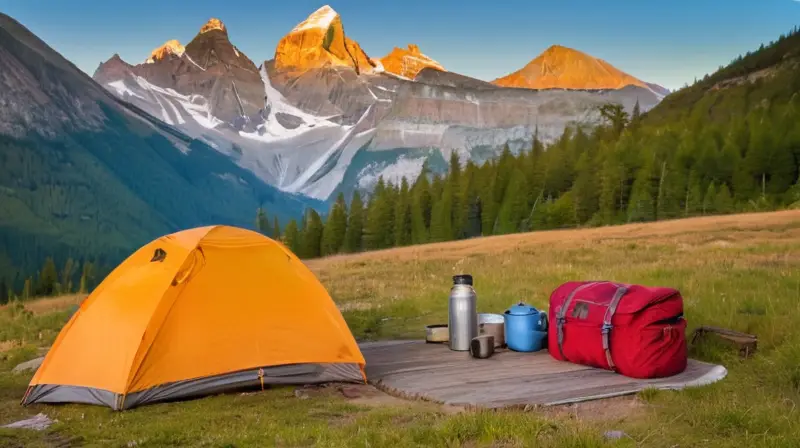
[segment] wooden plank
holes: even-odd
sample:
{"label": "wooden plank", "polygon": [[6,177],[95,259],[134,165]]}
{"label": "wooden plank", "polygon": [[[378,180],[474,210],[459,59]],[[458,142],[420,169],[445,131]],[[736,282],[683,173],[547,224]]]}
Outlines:
{"label": "wooden plank", "polygon": [[399,396],[414,397],[455,405],[467,405],[491,408],[573,402],[603,397],[635,393],[648,387],[675,388],[707,377],[718,380],[724,375],[724,368],[692,359],[683,373],[669,378],[642,380],[630,378],[608,371],[555,360],[545,350],[534,353],[520,353],[502,349],[488,359],[474,359],[468,353],[451,351],[445,344],[429,344],[422,341],[385,341],[361,343],[360,347],[366,360],[366,371],[369,382]]}

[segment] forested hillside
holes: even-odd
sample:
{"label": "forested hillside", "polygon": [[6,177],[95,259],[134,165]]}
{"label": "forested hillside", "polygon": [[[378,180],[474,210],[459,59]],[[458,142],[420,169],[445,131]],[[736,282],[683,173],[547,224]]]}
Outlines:
{"label": "forested hillside", "polygon": [[498,234],[589,225],[603,225],[679,218],[699,215],[767,210],[800,205],[798,178],[800,150],[800,34],[796,30],[772,43],[736,59],[728,66],[675,93],[644,116],[636,109],[630,117],[622,108],[611,104],[600,108],[607,124],[592,129],[575,126],[566,130],[559,140],[546,147],[536,140],[531,149],[515,156],[507,149],[499,159],[479,166],[468,162],[464,167],[453,154],[448,175],[442,177],[425,172],[412,182],[393,185],[380,181],[365,205],[356,193],[348,205],[341,195],[334,204],[324,225],[317,212],[309,211],[300,225],[290,221],[281,238],[302,257],[306,257]]}

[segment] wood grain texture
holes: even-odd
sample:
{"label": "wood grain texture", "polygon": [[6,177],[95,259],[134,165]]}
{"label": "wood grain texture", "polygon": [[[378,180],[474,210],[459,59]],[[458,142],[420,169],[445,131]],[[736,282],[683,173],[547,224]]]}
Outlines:
{"label": "wood grain texture", "polygon": [[649,387],[661,389],[680,389],[687,386],[705,384],[722,379],[726,373],[724,367],[693,360],[689,361],[687,369],[681,374],[667,378],[647,380],[633,379],[608,371],[555,360],[545,350],[534,353],[521,353],[500,349],[489,359],[474,359],[466,352],[453,352],[444,344],[430,344],[423,341],[380,341],[360,343],[360,348],[366,360],[366,372],[368,381],[386,392],[403,397],[421,399],[451,405],[490,408],[517,407],[563,404],[635,393]]}

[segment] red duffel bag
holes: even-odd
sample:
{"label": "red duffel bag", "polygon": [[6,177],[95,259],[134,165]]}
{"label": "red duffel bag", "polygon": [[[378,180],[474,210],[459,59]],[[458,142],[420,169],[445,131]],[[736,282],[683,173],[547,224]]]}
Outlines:
{"label": "red duffel bag", "polygon": [[670,288],[621,284],[605,281],[589,282],[568,282],[557,288],[550,297],[548,340],[548,351],[556,359],[615,371],[623,375],[635,378],[655,378],[671,376],[683,371],[687,364],[687,350],[685,334],[686,322],[683,316],[683,299],[678,290]]}

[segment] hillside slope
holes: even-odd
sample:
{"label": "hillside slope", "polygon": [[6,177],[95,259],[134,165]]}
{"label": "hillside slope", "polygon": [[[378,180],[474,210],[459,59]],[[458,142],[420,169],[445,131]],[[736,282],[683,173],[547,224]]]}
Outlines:
{"label": "hillside slope", "polygon": [[299,215],[303,208],[317,203],[285,194],[266,184],[215,150],[186,136],[133,106],[121,102],[10,17],[0,14],[0,255],[0,278],[13,276],[10,264],[26,273],[34,273],[46,256],[86,258],[102,257],[113,263],[146,241],[170,232],[200,225],[222,223],[252,227],[257,207],[263,204],[270,214],[279,216],[283,221]]}
{"label": "hillside slope", "polygon": [[656,125],[669,120],[676,120],[687,117],[695,110],[706,110],[708,115],[720,120],[725,120],[758,107],[762,101],[776,100],[786,102],[800,90],[800,75],[797,69],[800,65],[800,33],[794,30],[775,41],[738,57],[728,65],[667,97],[659,106],[646,114],[646,122]]}

